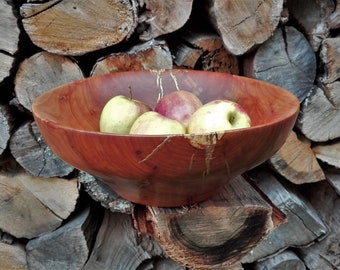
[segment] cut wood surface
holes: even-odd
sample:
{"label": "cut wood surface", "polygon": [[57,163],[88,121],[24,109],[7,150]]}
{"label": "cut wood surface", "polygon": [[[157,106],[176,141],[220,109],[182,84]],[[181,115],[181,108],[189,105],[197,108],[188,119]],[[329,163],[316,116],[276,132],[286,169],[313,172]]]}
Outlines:
{"label": "cut wood surface", "polygon": [[66,57],[44,52],[39,52],[21,62],[15,77],[15,92],[18,102],[25,108],[30,111],[33,102],[37,96],[53,88],[63,84],[84,78],[83,74],[76,62]]}
{"label": "cut wood surface", "polygon": [[323,77],[322,78],[323,83],[330,83],[335,81],[340,78],[340,37],[335,37],[333,38],[328,38],[323,40],[320,52],[320,57],[322,61],[324,64],[325,73]]}
{"label": "cut wood surface", "polygon": [[11,55],[13,55],[18,51],[19,47],[19,40],[20,30],[18,24],[18,19],[14,13],[14,9],[9,1],[1,1],[0,4],[0,48],[1,54],[5,52]]}
{"label": "cut wood surface", "polygon": [[282,87],[290,91],[298,97],[300,102],[304,100],[313,88],[316,72],[316,57],[310,45],[302,33],[293,27],[288,26],[277,29],[274,33],[273,36],[260,46],[256,52],[246,57],[244,65],[244,72],[246,76],[251,77],[271,83]]}
{"label": "cut wood surface", "polygon": [[180,32],[172,45],[172,49],[174,56],[174,62],[177,67],[193,69],[200,69],[209,71],[224,72],[234,74],[239,74],[239,65],[237,57],[229,53],[225,48],[221,37],[212,31],[204,31],[196,29],[188,28],[188,30]]}
{"label": "cut wood surface", "polygon": [[135,225],[141,233],[146,233],[155,237],[157,241],[169,257],[187,267],[195,269],[221,269],[221,267],[229,267],[237,263],[244,256],[272,230],[274,225],[272,217],[273,213],[272,208],[246,181],[243,177],[239,176],[234,179],[231,183],[226,185],[220,193],[209,200],[196,205],[180,208],[159,208],[155,207],[135,208]]}
{"label": "cut wood surface", "polygon": [[56,156],[46,144],[35,122],[27,121],[22,124],[13,134],[9,143],[9,148],[12,155],[21,166],[33,175],[42,177],[67,176],[75,169],[73,167],[66,163]]}
{"label": "cut wood surface", "polygon": [[334,1],[324,0],[313,0],[309,1],[299,0],[287,0],[287,6],[290,12],[290,16],[294,18],[303,30],[309,41],[314,51],[317,52],[323,39],[327,38],[329,34],[329,17],[335,7]]}
{"label": "cut wood surface", "polygon": [[334,11],[330,14],[328,22],[330,30],[331,29],[336,29],[340,27],[340,2],[339,0],[335,0],[337,1],[334,1],[336,6]]}
{"label": "cut wood surface", "polygon": [[67,181],[63,179],[55,178],[46,179],[39,177],[34,177],[25,172],[13,173],[8,172],[0,174],[0,201],[1,205],[0,212],[0,229],[18,238],[32,238],[55,229],[66,219],[75,208],[77,199],[79,195],[78,185],[76,179]]}
{"label": "cut wood surface", "polygon": [[[340,103],[336,103],[328,98],[328,97],[322,89],[316,86],[314,90],[310,95],[302,104],[301,108],[301,112],[299,118],[297,122],[297,126],[304,135],[311,140],[317,142],[325,142],[340,137],[340,115],[339,113]],[[340,91],[331,91],[334,95],[332,100],[336,100],[339,102],[340,96]]]}
{"label": "cut wood surface", "polygon": [[[95,269],[110,270],[143,269],[143,264],[151,260],[154,255],[160,258],[165,256],[164,253],[156,242],[150,238],[146,239],[139,238],[135,229],[133,228],[131,215],[128,215],[120,213],[113,213],[108,210],[106,210],[104,214],[104,218],[99,230],[94,246],[94,248],[83,270],[91,270]],[[175,265],[174,269],[184,269]]]}
{"label": "cut wood surface", "polygon": [[25,246],[22,244],[17,242],[15,243],[5,243],[1,241],[0,242],[0,270],[27,270],[28,268],[26,256]]}
{"label": "cut wood surface", "polygon": [[[88,206],[70,219],[66,224],[52,232],[47,233],[29,241],[26,246],[28,266],[30,270],[47,270],[82,269],[82,268],[87,260],[94,241],[94,232],[96,231],[98,220],[98,216],[94,214]],[[52,260],[48,258],[54,258]]]}
{"label": "cut wood surface", "polygon": [[340,168],[340,140],[336,140],[325,144],[316,144],[312,149],[317,158],[323,162],[324,162],[330,165]]}
{"label": "cut wood surface", "polygon": [[179,29],[186,23],[190,16],[193,4],[193,0],[177,0],[173,1],[161,0],[137,0],[140,6],[140,10],[138,19],[139,25],[137,30],[139,34],[139,38],[144,41],[153,39],[162,35],[171,33]]}
{"label": "cut wood surface", "polygon": [[114,53],[106,56],[102,58],[98,59],[91,72],[91,76],[100,75],[118,71],[146,70],[152,69],[156,70],[163,69],[172,69],[173,66],[171,53],[165,41],[159,40],[153,40],[136,45],[124,52]]}
{"label": "cut wood surface", "polygon": [[269,159],[269,163],[277,172],[290,181],[296,184],[310,183],[320,181],[326,179],[322,169],[319,164],[311,148],[311,142],[302,136],[298,136],[294,131],[292,131],[286,141],[284,145]]}
{"label": "cut wood surface", "polygon": [[340,247],[339,243],[340,235],[340,198],[332,187],[327,181],[322,181],[308,187],[308,198],[314,208],[326,224],[329,229],[329,232],[327,237],[311,246],[299,249],[299,254],[309,270],[331,270],[340,269]]}
{"label": "cut wood surface", "polygon": [[283,7],[283,0],[267,0],[263,1],[259,0],[249,0],[245,1],[241,0],[234,1],[230,0],[226,1],[220,0],[206,0],[208,18],[222,38],[226,48],[234,55],[239,55],[244,54],[250,50],[255,46],[264,42],[272,35],[278,25],[280,19],[280,15]]}
{"label": "cut wood surface", "polygon": [[137,9],[135,1],[121,0],[116,0],[112,1],[108,0],[100,1],[79,1],[75,0],[67,1],[52,0],[41,4],[31,3],[22,4],[20,11],[23,18],[22,22],[25,30],[33,42],[35,44],[46,51],[58,54],[67,55],[82,55],[89,52],[105,48],[123,41],[129,38],[134,31],[137,24]]}
{"label": "cut wood surface", "polygon": [[247,177],[250,177],[250,181],[270,199],[287,217],[288,221],[274,230],[245,257],[241,262],[251,262],[268,257],[287,249],[292,246],[307,246],[324,237],[328,231],[326,226],[313,208],[300,192],[299,193],[295,187],[279,181],[271,172],[261,166],[247,173]]}
{"label": "cut wood surface", "polygon": [[305,270],[306,268],[305,264],[304,263],[293,251],[287,250],[283,252],[267,259],[262,261],[257,262],[254,267],[254,270]]}

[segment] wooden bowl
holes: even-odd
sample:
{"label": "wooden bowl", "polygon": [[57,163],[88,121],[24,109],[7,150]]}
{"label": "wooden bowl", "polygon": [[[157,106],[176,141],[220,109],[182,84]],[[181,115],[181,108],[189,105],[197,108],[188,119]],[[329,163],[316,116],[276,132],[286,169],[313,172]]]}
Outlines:
{"label": "wooden bowl", "polygon": [[[163,70],[153,71],[121,72],[89,78],[67,84],[48,91],[37,98],[33,105],[33,115],[43,137],[53,152],[66,162],[79,169],[87,172],[107,183],[119,196],[136,203],[166,207],[178,206],[196,203],[207,199],[218,192],[223,185],[232,178],[265,161],[275,153],[284,143],[296,120],[299,108],[299,102],[293,94],[279,87],[263,82],[243,77],[222,73],[188,70]],[[133,98],[145,102],[154,107],[159,97],[177,89],[187,90],[196,94],[203,103],[216,99],[227,99],[240,103],[251,117],[252,127],[243,129],[203,135],[184,135],[152,136],[107,134],[99,132],[99,120],[102,108],[109,99],[118,94],[128,95],[131,88]]]}

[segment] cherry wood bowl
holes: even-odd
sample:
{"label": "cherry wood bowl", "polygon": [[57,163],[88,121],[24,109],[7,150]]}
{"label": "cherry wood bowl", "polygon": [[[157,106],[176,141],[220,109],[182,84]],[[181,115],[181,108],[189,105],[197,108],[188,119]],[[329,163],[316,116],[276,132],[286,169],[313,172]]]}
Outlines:
{"label": "cherry wood bowl", "polygon": [[[217,193],[224,184],[232,178],[264,162],[276,152],[284,143],[296,120],[299,108],[299,102],[293,94],[279,87],[249,78],[222,73],[188,70],[163,70],[161,71],[147,71],[121,72],[88,78],[61,86],[44,93],[35,100],[32,108],[35,120],[46,142],[54,153],[70,165],[87,172],[102,180],[122,197],[133,202],[148,205],[167,207],[178,206],[196,203],[207,199]],[[131,91],[132,97],[155,107],[159,97],[178,89],[188,90],[196,94],[203,103],[216,99],[228,99],[239,103],[250,115],[252,126],[244,129],[199,135],[190,134],[161,136],[147,135],[124,135],[99,133],[99,118],[104,104],[115,95],[121,94],[129,96]]]}

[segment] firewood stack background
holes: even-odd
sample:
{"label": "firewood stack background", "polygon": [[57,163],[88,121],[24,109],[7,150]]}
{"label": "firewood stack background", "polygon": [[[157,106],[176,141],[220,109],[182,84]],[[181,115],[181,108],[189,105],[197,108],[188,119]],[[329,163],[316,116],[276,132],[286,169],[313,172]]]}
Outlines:
{"label": "firewood stack background", "polygon": [[[79,1],[75,0],[27,1],[0,0],[0,265],[0,269],[103,269],[157,269],[309,269],[314,270],[340,269],[340,112],[340,0],[186,0],[182,1],[124,0]],[[87,77],[125,70],[166,69],[173,68],[195,69],[231,73],[263,80],[286,88],[297,96],[301,103],[301,111],[295,126],[284,146],[268,161],[228,184],[218,196],[200,204],[178,208],[161,208],[137,205],[120,198],[97,179],[66,164],[53,154],[42,138],[32,118],[31,104],[38,95],[56,86]]]}

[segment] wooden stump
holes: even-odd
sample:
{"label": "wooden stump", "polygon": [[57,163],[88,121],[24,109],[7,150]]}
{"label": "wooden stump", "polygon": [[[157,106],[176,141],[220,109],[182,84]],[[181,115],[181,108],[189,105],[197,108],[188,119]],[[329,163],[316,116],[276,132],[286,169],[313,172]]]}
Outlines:
{"label": "wooden stump", "polygon": [[171,53],[165,41],[159,40],[152,40],[150,41],[136,45],[124,52],[114,53],[106,56],[100,59],[98,59],[91,72],[91,76],[100,75],[118,71],[122,71],[145,70],[153,69],[157,70],[162,69],[172,69],[173,66]]}
{"label": "wooden stump", "polygon": [[191,13],[192,8],[193,0],[178,0],[174,1],[158,0],[138,0],[140,7],[139,17],[138,19],[139,25],[137,31],[139,35],[139,39],[143,41],[150,40],[157,37],[167,34],[171,33],[181,28],[188,20]]}
{"label": "wooden stump", "polygon": [[319,164],[311,148],[311,142],[302,136],[298,136],[294,131],[292,131],[286,141],[284,145],[280,148],[278,152],[273,155],[269,160],[269,164],[280,174],[288,180],[296,184],[310,183],[320,181],[326,179],[322,169]]}
{"label": "wooden stump", "polygon": [[[301,107],[301,112],[297,122],[297,126],[304,135],[309,139],[315,142],[324,142],[340,137],[340,127],[338,123],[340,122],[340,115],[339,113],[340,103],[336,104],[331,101],[326,95],[324,91],[320,87],[315,87],[315,89],[310,95],[303,103]],[[339,100],[340,96],[339,91],[333,93],[336,96],[335,100]]]}
{"label": "wooden stump", "polygon": [[0,191],[0,201],[2,206],[0,210],[0,229],[18,238],[32,238],[51,231],[57,228],[70,214],[75,208],[77,199],[79,195],[77,180],[75,179],[68,181],[63,179],[55,178],[46,179],[39,177],[35,177],[23,172],[7,172],[0,174],[0,182],[2,187]]}
{"label": "wooden stump", "polygon": [[303,30],[312,47],[315,52],[319,49],[321,43],[329,34],[329,17],[335,7],[334,1],[322,0],[314,0],[310,1],[298,0],[288,0],[286,4],[292,17],[300,26]]}
{"label": "wooden stump", "polygon": [[27,121],[20,126],[13,134],[10,140],[9,147],[11,153],[19,164],[34,176],[51,177],[58,176],[60,177],[69,175],[74,169],[73,167],[67,164],[54,154],[46,144],[35,122]]}
{"label": "wooden stump", "polygon": [[98,2],[94,1],[78,1],[74,0],[66,1],[53,0],[45,3],[36,4],[28,3],[22,5],[20,11],[23,18],[22,21],[24,28],[34,44],[48,52],[64,55],[80,55],[107,47],[121,42],[129,38],[134,31],[137,24],[137,9],[135,1],[121,0],[116,0],[112,1],[106,0]]}
{"label": "wooden stump", "polygon": [[263,1],[257,0],[246,0],[248,1],[239,0],[235,1],[231,0],[226,1],[220,0],[206,0],[206,13],[208,14],[208,18],[222,38],[226,48],[231,53],[235,55],[242,55],[254,48],[255,46],[264,42],[272,35],[278,25],[280,19],[280,15],[283,7],[283,0],[267,0]]}
{"label": "wooden stump", "polygon": [[[235,178],[232,182],[226,185],[220,193],[209,200],[196,205],[180,208],[159,208],[155,207],[135,208],[135,227],[143,234],[149,234],[154,237],[168,256],[174,260],[187,267],[194,269],[221,269],[221,267],[230,267],[236,264],[273,229],[274,225],[272,217],[273,214],[272,207],[265,202],[251,187],[244,178],[240,176]],[[282,218],[279,223],[283,222]]]}
{"label": "wooden stump", "polygon": [[18,102],[25,108],[31,112],[31,106],[35,98],[41,94],[53,88],[63,84],[84,78],[83,74],[76,62],[66,57],[52,54],[45,52],[39,52],[21,62],[15,77],[15,92]]}
{"label": "wooden stump", "polygon": [[246,57],[244,65],[244,72],[246,76],[269,82],[282,87],[290,91],[298,97],[300,101],[304,100],[312,90],[316,74],[316,57],[310,45],[301,32],[297,31],[294,27],[287,26],[285,27],[279,28],[274,32],[273,36],[260,46],[256,52]]}
{"label": "wooden stump", "polygon": [[326,226],[322,221],[314,209],[298,190],[294,186],[286,184],[282,183],[268,170],[261,166],[247,173],[247,175],[254,185],[267,196],[269,200],[281,210],[287,217],[287,222],[281,225],[274,230],[245,257],[243,258],[242,262],[247,263],[251,262],[271,256],[293,246],[307,246],[324,237],[328,231]]}
{"label": "wooden stump", "polygon": [[94,232],[96,231],[98,220],[98,215],[96,215],[87,207],[75,215],[64,225],[52,232],[40,236],[29,241],[26,246],[28,266],[29,270],[48,270],[52,269],[56,270],[73,269],[82,269],[82,268],[87,260],[94,241]]}

